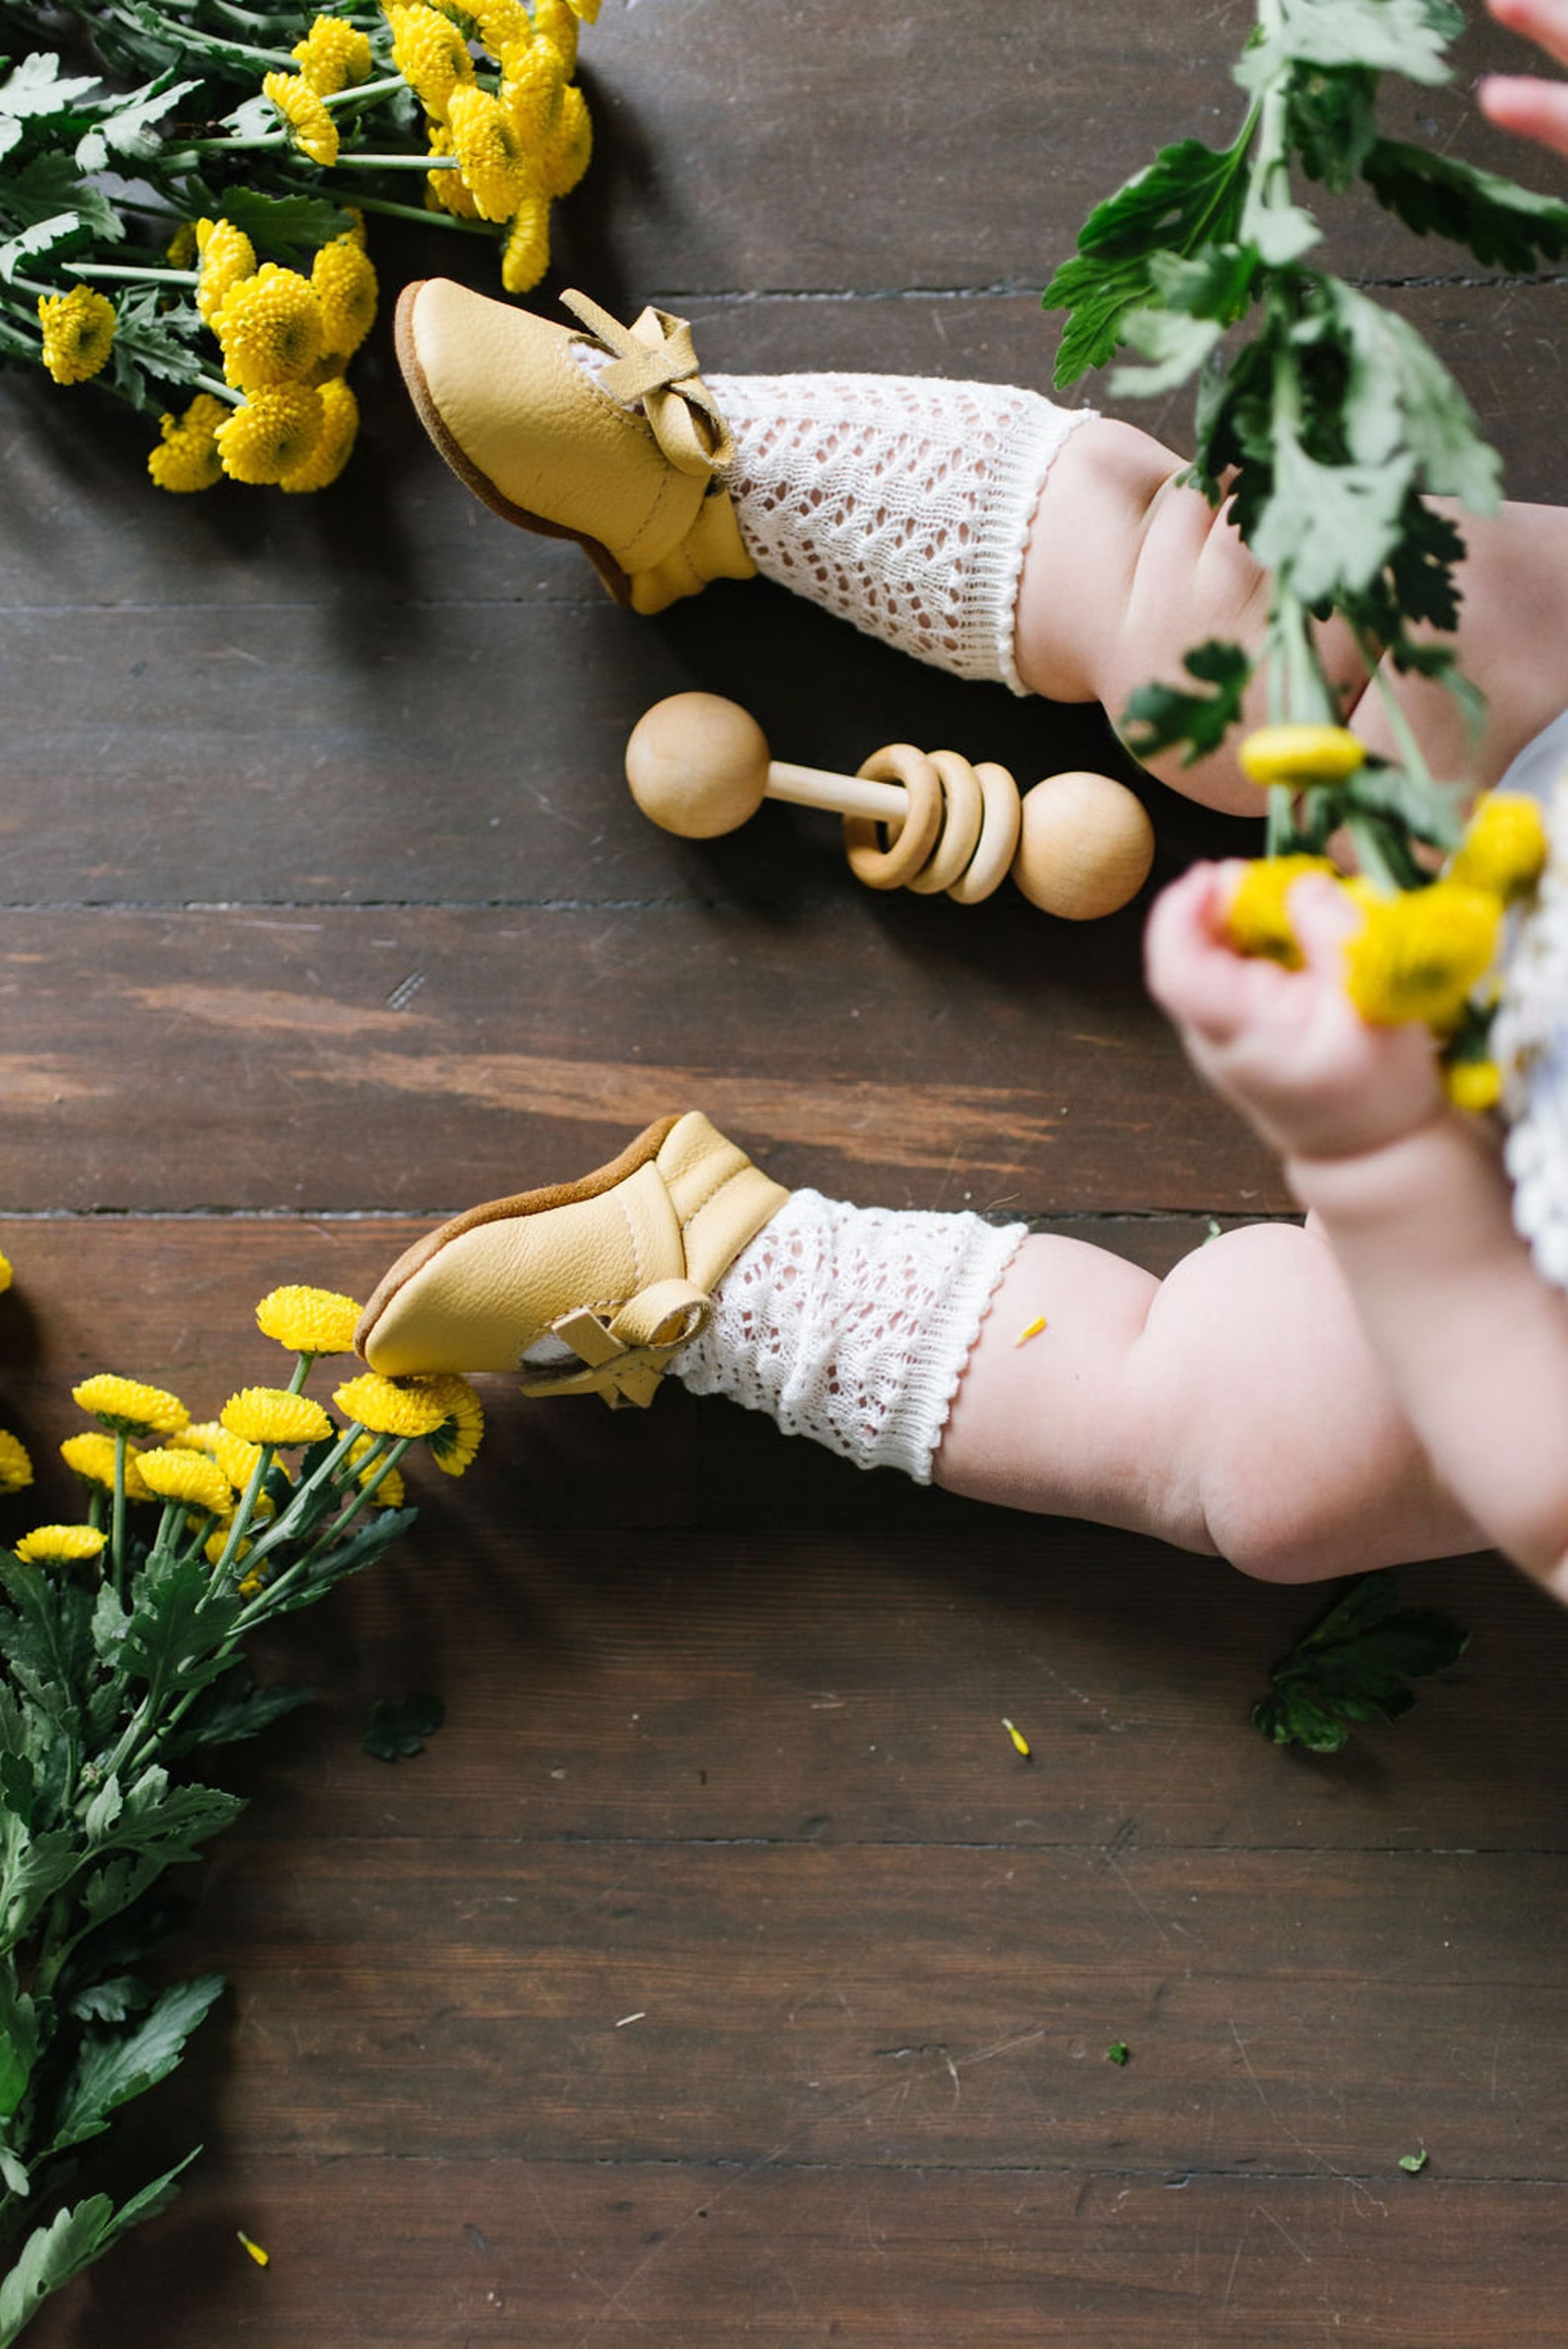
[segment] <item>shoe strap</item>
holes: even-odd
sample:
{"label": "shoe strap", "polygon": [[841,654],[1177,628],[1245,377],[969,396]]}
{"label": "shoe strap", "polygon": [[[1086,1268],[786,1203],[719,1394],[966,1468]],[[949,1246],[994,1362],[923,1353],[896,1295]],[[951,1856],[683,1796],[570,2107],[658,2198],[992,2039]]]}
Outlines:
{"label": "shoe strap", "polygon": [[712,394],[700,378],[689,322],[649,305],[628,329],[582,292],[568,288],[560,299],[615,358],[598,379],[608,396],[628,405],[639,401],[663,455],[680,473],[705,478],[732,465],[736,443]]}
{"label": "shoe strap", "polygon": [[527,1396],[597,1392],[612,1408],[649,1405],[670,1359],[704,1329],[713,1309],[710,1296],[687,1280],[673,1278],[650,1285],[608,1318],[583,1307],[555,1318],[550,1333],[571,1347],[585,1367],[579,1370],[522,1380],[522,1392]]}

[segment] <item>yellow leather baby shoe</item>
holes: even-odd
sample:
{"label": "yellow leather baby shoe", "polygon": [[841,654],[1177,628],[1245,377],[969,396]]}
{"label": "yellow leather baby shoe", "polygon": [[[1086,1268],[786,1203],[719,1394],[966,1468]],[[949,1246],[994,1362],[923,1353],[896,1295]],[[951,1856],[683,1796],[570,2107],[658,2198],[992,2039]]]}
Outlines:
{"label": "yellow leather baby shoe", "polygon": [[[396,342],[400,364],[421,419],[452,470],[495,511],[529,530],[575,539],[585,548],[611,593],[642,613],[655,613],[717,579],[755,576],[722,476],[734,458],[734,441],[699,374],[688,323],[650,306],[627,330],[582,293],[567,290],[560,298],[584,325],[568,329],[441,278],[408,284],[397,305]],[[574,351],[581,346],[611,361],[592,370]]]}
{"label": "yellow leather baby shoe", "polygon": [[[650,1403],[672,1354],[696,1336],[710,1315],[712,1291],[730,1264],[790,1196],[696,1112],[651,1125],[617,1159],[575,1183],[491,1202],[446,1223],[403,1254],[372,1293],[356,1333],[356,1349],[373,1370],[388,1374],[522,1370],[525,1395],[596,1391],[612,1406]],[[523,1356],[547,1344],[558,1359],[530,1370]]]}

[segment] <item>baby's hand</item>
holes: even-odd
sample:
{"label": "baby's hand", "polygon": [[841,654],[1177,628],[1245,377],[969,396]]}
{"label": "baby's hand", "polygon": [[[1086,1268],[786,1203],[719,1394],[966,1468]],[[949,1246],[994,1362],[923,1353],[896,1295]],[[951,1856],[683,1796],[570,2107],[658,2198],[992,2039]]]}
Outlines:
{"label": "baby's hand", "polygon": [[1287,898],[1291,921],[1306,962],[1299,972],[1236,952],[1226,939],[1225,915],[1243,867],[1234,863],[1196,866],[1155,902],[1144,945],[1149,990],[1172,1019],[1196,1067],[1284,1157],[1337,1158],[1380,1148],[1426,1123],[1444,1104],[1432,1038],[1421,1025],[1372,1026],[1359,1015],[1345,991],[1342,949],[1362,917],[1335,883],[1312,875],[1296,882]]}
{"label": "baby's hand", "polygon": [[[1568,87],[1531,76],[1486,76],[1477,89],[1481,111],[1499,127],[1531,139],[1560,154],[1568,154]],[[1568,0],[1486,0],[1491,14],[1499,23],[1534,41],[1546,54],[1560,64],[1568,65]]]}

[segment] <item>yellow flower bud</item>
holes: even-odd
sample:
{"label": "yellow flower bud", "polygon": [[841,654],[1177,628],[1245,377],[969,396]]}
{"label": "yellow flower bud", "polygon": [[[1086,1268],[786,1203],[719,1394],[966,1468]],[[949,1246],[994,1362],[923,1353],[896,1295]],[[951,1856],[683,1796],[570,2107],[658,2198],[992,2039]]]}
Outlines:
{"label": "yellow flower bud", "polygon": [[1280,785],[1295,790],[1318,784],[1343,782],[1366,762],[1366,746],[1348,728],[1320,725],[1274,725],[1252,732],[1241,744],[1238,756],[1243,772],[1262,789]]}

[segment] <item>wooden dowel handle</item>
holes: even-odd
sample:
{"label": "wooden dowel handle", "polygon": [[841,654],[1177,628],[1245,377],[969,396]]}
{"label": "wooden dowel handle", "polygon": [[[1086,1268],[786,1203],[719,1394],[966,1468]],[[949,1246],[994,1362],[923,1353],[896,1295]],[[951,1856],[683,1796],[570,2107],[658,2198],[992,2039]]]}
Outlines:
{"label": "wooden dowel handle", "polygon": [[775,759],[769,763],[765,797],[804,806],[890,822],[902,822],[908,812],[908,798],[902,785],[846,776]]}

